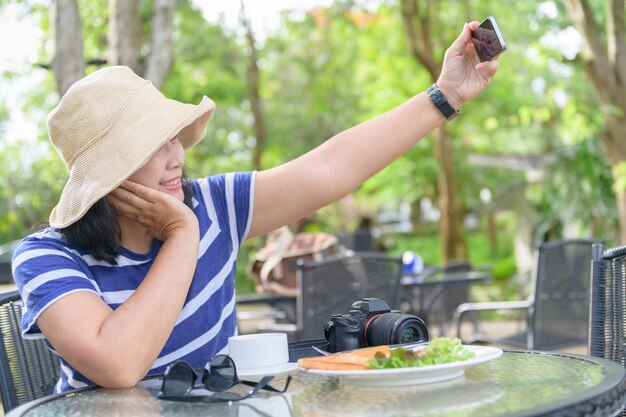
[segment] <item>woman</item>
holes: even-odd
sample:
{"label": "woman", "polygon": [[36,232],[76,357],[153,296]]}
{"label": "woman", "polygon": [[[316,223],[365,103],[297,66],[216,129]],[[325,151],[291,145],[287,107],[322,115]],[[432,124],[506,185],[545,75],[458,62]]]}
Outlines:
{"label": "woman", "polygon": [[291,223],[345,196],[455,114],[460,106],[483,90],[497,71],[497,62],[480,63],[469,37],[479,22],[470,22],[446,52],[442,72],[436,85],[394,109],[340,133],[305,155],[277,167],[260,172],[228,174],[188,181],[183,177],[184,151],[201,140],[215,105],[206,96],[197,107],[166,99],[150,84],[124,67],[102,68],[74,84],[48,118],[49,135],[71,173],[57,206],[50,215],[50,227],[28,236],[15,252],[13,262],[14,275],[26,307],[23,320],[24,337],[44,338],[61,358],[62,374],[56,392],[91,384],[113,387],[131,387],[148,374],[162,372],[166,365],[181,358],[198,367],[227,346],[227,339],[236,333],[234,290],[235,260],[241,241]]}

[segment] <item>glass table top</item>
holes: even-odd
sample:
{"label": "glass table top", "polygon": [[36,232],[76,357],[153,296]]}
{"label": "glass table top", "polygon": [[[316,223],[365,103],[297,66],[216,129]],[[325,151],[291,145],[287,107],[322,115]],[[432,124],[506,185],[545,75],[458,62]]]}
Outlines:
{"label": "glass table top", "polygon": [[[13,410],[7,417],[19,415],[30,416],[128,416],[152,415],[171,416],[247,416],[358,417],[463,416],[527,416],[540,415],[577,406],[585,402],[590,403],[609,392],[623,389],[625,370],[616,363],[600,359],[573,355],[517,351],[506,351],[501,357],[466,369],[463,376],[444,382],[396,387],[371,387],[352,385],[339,378],[313,375],[302,372],[295,373],[289,390],[285,394],[265,393],[240,402],[224,403],[186,403],[162,401],[155,397],[160,385],[160,379],[149,379],[130,389],[91,389],[57,396],[48,401],[42,400]],[[233,389],[247,390],[242,385]]]}

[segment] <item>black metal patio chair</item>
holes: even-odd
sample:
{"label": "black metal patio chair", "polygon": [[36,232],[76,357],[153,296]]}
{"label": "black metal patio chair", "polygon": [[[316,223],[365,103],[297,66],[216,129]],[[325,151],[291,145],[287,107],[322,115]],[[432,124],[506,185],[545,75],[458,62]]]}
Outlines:
{"label": "black metal patio chair", "polygon": [[343,245],[347,249],[352,250],[358,252],[362,252],[373,251],[375,245],[374,238],[372,234],[369,230],[355,230],[357,231],[348,232],[344,231],[335,233],[336,238],[337,237],[339,244]]}
{"label": "black metal patio chair", "polygon": [[463,341],[467,343],[481,342],[496,343],[533,349],[548,350],[587,343],[589,332],[589,308],[590,304],[592,245],[603,241],[595,239],[573,239],[547,242],[540,244],[536,252],[536,259],[533,275],[533,290],[527,299],[518,301],[471,303],[464,303],[457,308],[454,319],[458,337],[461,337],[461,327],[463,315],[474,312],[501,310],[519,310],[525,312],[525,331],[506,338],[485,334],[478,332]]}
{"label": "black metal patio chair", "polygon": [[366,297],[380,298],[388,303],[391,309],[400,309],[400,279],[402,271],[402,263],[401,258],[378,252],[353,252],[355,253],[332,256],[320,261],[298,262],[297,279],[298,279],[297,316],[295,324],[280,324],[261,326],[262,331],[281,331],[289,333],[291,341],[318,339],[324,339],[323,325],[335,314],[347,314],[353,302]]}
{"label": "black metal patio chair", "polygon": [[35,340],[21,338],[22,301],[18,290],[0,294],[0,394],[5,412],[27,402],[52,393],[59,376],[59,360],[47,347],[41,338]]}

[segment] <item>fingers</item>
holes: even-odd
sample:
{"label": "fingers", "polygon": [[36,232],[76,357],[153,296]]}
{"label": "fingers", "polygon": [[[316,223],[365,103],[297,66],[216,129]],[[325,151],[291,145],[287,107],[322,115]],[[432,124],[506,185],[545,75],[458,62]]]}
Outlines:
{"label": "fingers", "polygon": [[465,48],[470,39],[471,35],[469,28],[467,23],[464,25],[461,33],[448,49],[448,51],[452,53],[457,54],[461,53]]}
{"label": "fingers", "polygon": [[146,198],[124,188],[119,187],[113,191],[109,194],[117,200],[127,205],[139,208],[144,208],[153,203],[152,201],[146,199]]}
{"label": "fingers", "polygon": [[465,49],[468,43],[471,39],[471,31],[476,29],[475,28],[480,24],[476,21],[472,21],[465,24],[461,32],[457,38],[452,44],[448,50],[453,53],[458,54],[462,53]]}
{"label": "fingers", "polygon": [[127,180],[109,194],[107,198],[110,204],[119,216],[137,222],[156,238],[161,240],[165,240],[182,230],[187,232],[190,224],[197,228],[197,220],[192,210],[175,197],[138,183]]}
{"label": "fingers", "polygon": [[492,61],[482,62],[476,65],[476,71],[483,76],[489,81],[496,73],[499,67],[499,63],[497,59]]}
{"label": "fingers", "polygon": [[467,24],[471,31],[477,30],[475,29],[481,24],[477,21],[471,21],[468,23]]}
{"label": "fingers", "polygon": [[111,195],[115,196],[117,200],[121,201],[127,205],[133,206],[141,209],[147,207],[146,204],[153,203],[158,200],[158,195],[152,194],[156,192],[141,184],[128,180],[127,180],[116,189],[111,192]]}
{"label": "fingers", "polygon": [[153,201],[148,198],[149,194],[150,196],[151,189],[143,185],[130,180],[126,180],[121,184],[120,188],[125,189],[135,194],[143,199],[150,201]]}
{"label": "fingers", "polygon": [[115,209],[119,213],[126,216],[136,216],[150,207],[154,203],[146,198],[149,198],[149,190],[147,187],[131,181],[125,181],[122,185],[111,192],[108,196],[108,201]]}
{"label": "fingers", "polygon": [[120,197],[118,192],[111,192],[107,197],[108,202],[119,215],[129,218],[135,218],[143,211],[134,205],[137,202],[131,198],[133,197],[124,196]]}

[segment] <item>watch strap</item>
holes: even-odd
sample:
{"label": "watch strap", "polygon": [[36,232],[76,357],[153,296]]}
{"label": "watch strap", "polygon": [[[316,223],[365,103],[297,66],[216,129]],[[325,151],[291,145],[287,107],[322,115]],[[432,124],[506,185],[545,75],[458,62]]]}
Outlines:
{"label": "watch strap", "polygon": [[461,112],[453,108],[443,93],[435,83],[430,86],[427,91],[428,96],[431,101],[444,116],[446,119],[450,120],[457,116]]}

